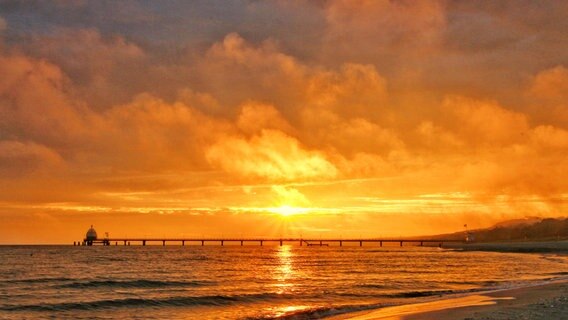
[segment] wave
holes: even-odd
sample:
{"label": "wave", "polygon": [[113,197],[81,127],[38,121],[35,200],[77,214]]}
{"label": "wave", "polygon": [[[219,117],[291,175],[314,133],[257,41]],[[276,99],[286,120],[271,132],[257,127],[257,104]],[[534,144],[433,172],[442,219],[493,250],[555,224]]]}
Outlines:
{"label": "wave", "polygon": [[59,277],[55,278],[36,278],[20,279],[0,280],[0,282],[9,283],[40,283],[59,282],[68,281],[72,281],[75,279],[68,278]]}
{"label": "wave", "polygon": [[340,315],[343,314],[375,309],[393,305],[391,304],[379,303],[381,304],[350,305],[327,306],[310,308],[287,313],[283,315],[277,316],[251,317],[244,318],[243,320],[266,320],[270,319],[279,320],[302,320],[317,319]]}
{"label": "wave", "polygon": [[[384,293],[378,292],[375,294],[364,292],[347,292],[335,293],[334,295],[342,297],[361,298],[369,299],[370,298],[416,298],[433,296],[437,296],[468,293],[485,291],[489,288],[473,288],[471,289],[449,290],[434,290],[412,291],[405,291],[389,293]],[[368,286],[363,287],[366,288],[372,288],[374,287]]]}
{"label": "wave", "polygon": [[549,275],[562,276],[568,275],[568,272],[551,272],[553,273],[548,273]]}
{"label": "wave", "polygon": [[138,280],[98,280],[82,282],[75,282],[54,286],[57,288],[70,288],[74,289],[95,288],[107,287],[118,288],[151,288],[174,287],[196,287],[214,284],[213,282],[201,281],[168,281],[148,280],[140,279]]}
{"label": "wave", "polygon": [[447,281],[440,283],[443,284],[449,284],[451,285],[455,284],[462,285],[476,285],[486,287],[494,287],[501,284],[506,283],[506,281],[497,281],[493,280],[477,281],[473,280],[469,281],[461,280],[459,281]]}
{"label": "wave", "polygon": [[410,298],[425,297],[439,295],[446,295],[459,292],[463,292],[461,291],[447,290],[428,290],[424,291],[411,291],[396,293],[388,295],[389,297],[398,298]]}
{"label": "wave", "polygon": [[[480,281],[467,281],[452,281],[438,282],[438,286],[459,285],[475,286],[475,288],[467,289],[450,289],[439,291],[411,291],[406,293],[410,294],[414,294],[418,292],[424,292],[425,294],[428,292],[439,292],[444,294],[449,293],[456,293],[469,292],[469,290],[486,290],[494,288],[498,288],[502,286],[511,283],[507,281],[496,281],[492,280]],[[359,284],[354,287],[360,288],[373,289],[396,289],[396,286],[391,284],[387,285],[383,284],[375,284],[372,283],[368,284]],[[568,274],[568,272],[561,272],[557,273],[552,273],[556,275]],[[400,294],[406,294],[405,292]]]}
{"label": "wave", "polygon": [[384,289],[389,287],[387,285],[375,284],[360,284],[355,286],[361,288],[378,289]]}
{"label": "wave", "polygon": [[454,290],[436,290],[414,291],[410,291],[402,292],[386,295],[387,296],[393,298],[414,298],[434,296],[439,295],[439,296],[446,295],[462,293],[478,292],[487,290],[487,288],[474,288],[476,289]]}
{"label": "wave", "polygon": [[189,296],[158,298],[137,298],[117,299],[101,300],[82,302],[72,302],[48,304],[16,305],[0,306],[0,310],[7,311],[35,311],[42,312],[90,310],[136,307],[181,307],[204,306],[218,306],[274,300],[291,298],[293,296],[273,293],[264,293],[262,294],[233,295]]}

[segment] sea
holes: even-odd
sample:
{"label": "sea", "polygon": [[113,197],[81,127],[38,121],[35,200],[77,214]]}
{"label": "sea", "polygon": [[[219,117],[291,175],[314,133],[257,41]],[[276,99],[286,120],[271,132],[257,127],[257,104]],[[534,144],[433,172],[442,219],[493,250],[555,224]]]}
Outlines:
{"label": "sea", "polygon": [[0,246],[0,319],[317,319],[447,296],[490,290],[533,285],[568,276],[568,257],[548,254],[529,254],[461,251],[427,247],[357,247],[257,246],[187,246]]}

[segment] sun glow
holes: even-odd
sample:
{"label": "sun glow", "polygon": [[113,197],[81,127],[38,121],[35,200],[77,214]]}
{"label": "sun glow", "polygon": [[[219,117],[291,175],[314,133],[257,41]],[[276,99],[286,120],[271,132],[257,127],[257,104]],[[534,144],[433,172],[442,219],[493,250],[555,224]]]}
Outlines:
{"label": "sun glow", "polygon": [[295,207],[287,205],[281,205],[283,206],[272,208],[270,208],[267,210],[273,213],[278,214],[282,216],[290,216],[300,214],[308,213],[310,210],[309,208],[299,207]]}

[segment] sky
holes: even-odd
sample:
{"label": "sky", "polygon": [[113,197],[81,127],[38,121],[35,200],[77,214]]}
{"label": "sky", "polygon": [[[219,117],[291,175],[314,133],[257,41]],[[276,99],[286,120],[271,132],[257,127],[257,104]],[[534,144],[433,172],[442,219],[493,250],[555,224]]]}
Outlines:
{"label": "sky", "polygon": [[335,237],[399,237],[452,232],[487,227],[504,219],[568,216],[568,9],[567,1],[387,0],[160,1],[4,0],[0,2],[0,243],[68,243],[81,240],[91,223],[101,235],[155,237],[266,237],[270,236]]}

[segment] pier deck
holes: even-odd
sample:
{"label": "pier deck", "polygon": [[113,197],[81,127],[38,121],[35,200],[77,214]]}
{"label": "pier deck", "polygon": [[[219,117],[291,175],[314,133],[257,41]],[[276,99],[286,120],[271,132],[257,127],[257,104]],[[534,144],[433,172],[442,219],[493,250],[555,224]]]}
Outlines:
{"label": "pier deck", "polygon": [[89,240],[85,239],[81,242],[74,242],[74,245],[103,245],[107,246],[112,245],[125,245],[136,244],[144,246],[151,243],[155,243],[164,245],[174,243],[178,244],[182,246],[189,245],[221,245],[230,244],[243,246],[245,243],[250,244],[256,244],[262,246],[266,243],[278,244],[281,246],[286,243],[289,244],[295,244],[310,246],[328,246],[332,244],[339,246],[343,246],[343,244],[357,244],[362,247],[365,244],[376,244],[381,247],[386,243],[395,243],[402,247],[406,243],[420,246],[424,246],[425,244],[443,246],[444,243],[465,243],[465,240],[451,239],[380,239],[374,238],[358,239],[352,238],[340,239],[334,238],[330,239],[300,238],[104,238],[106,239]]}

